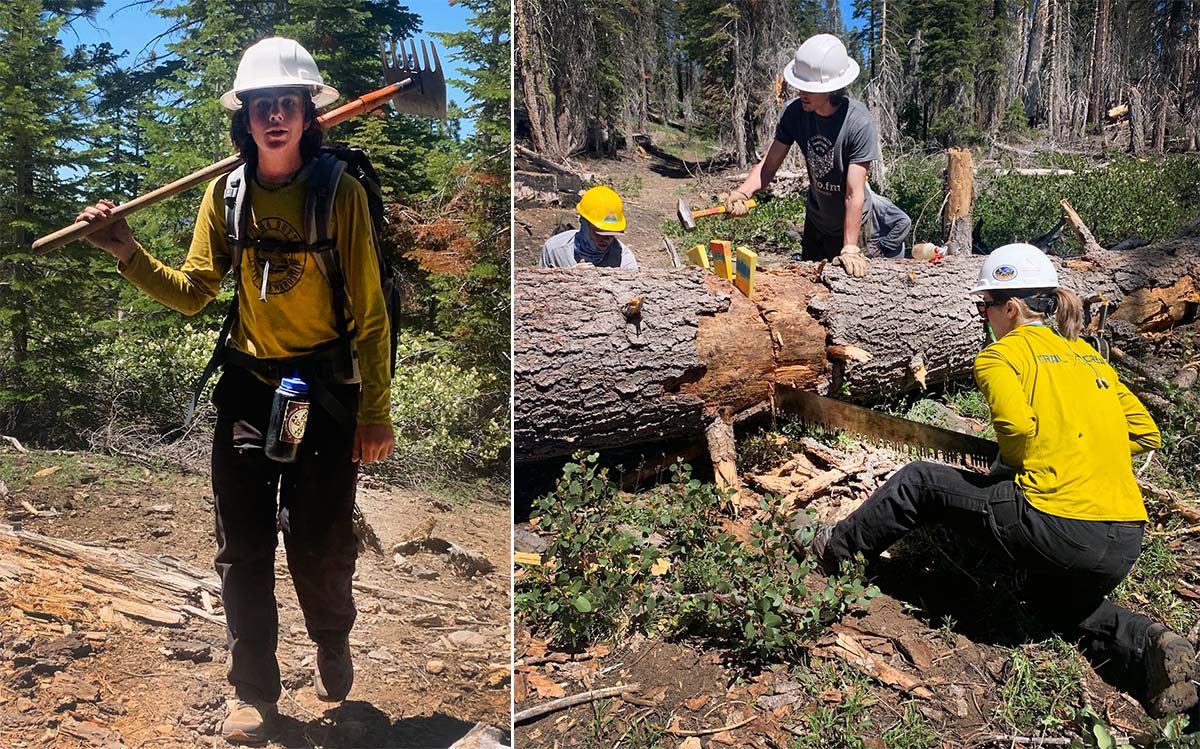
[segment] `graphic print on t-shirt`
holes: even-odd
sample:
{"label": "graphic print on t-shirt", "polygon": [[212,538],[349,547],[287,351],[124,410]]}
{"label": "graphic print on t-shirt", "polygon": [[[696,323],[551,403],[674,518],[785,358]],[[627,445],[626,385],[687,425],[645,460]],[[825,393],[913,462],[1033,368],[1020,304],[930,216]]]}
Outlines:
{"label": "graphic print on t-shirt", "polygon": [[809,138],[806,145],[806,163],[812,180],[818,180],[824,178],[833,169],[834,155],[834,143],[818,132]]}
{"label": "graphic print on t-shirt", "polygon": [[[264,265],[269,264],[269,274],[267,286],[267,294],[282,294],[292,289],[303,275],[309,252],[283,252],[267,250],[255,246],[251,258],[252,281],[255,288],[262,288]],[[271,217],[255,223],[250,232],[252,239],[267,239],[291,243],[302,243],[303,239],[297,229],[285,220],[275,217]]]}

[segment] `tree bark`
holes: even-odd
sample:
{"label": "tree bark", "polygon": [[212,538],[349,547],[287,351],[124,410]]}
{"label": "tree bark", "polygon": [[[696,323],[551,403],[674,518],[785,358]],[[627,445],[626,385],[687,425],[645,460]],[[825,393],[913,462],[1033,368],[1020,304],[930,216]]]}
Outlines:
{"label": "tree bark", "polygon": [[1110,0],[1098,0],[1095,17],[1092,58],[1090,62],[1089,120],[1099,127],[1104,112],[1105,68],[1107,52]]}
{"label": "tree bark", "polygon": [[[777,382],[824,394],[847,389],[854,397],[874,397],[919,388],[919,376],[930,386],[970,376],[972,360],[984,344],[982,323],[965,291],[978,279],[979,259],[949,256],[938,265],[886,259],[874,259],[865,279],[849,278],[839,267],[805,262],[758,272],[753,302],[733,289],[732,285],[700,270],[517,269],[514,306],[514,447],[519,462],[590,450],[672,440],[705,442],[705,428],[715,415],[729,418],[771,402]],[[1086,297],[1098,293],[1121,305],[1109,320],[1118,337],[1167,328],[1195,313],[1191,300],[1200,294],[1200,245],[1192,238],[1117,253],[1100,250],[1086,259],[1056,260],[1062,284]],[[644,297],[640,319],[627,321],[620,307],[633,296]],[[837,354],[851,346],[867,354]],[[918,358],[923,366],[919,373],[910,365]]]}
{"label": "tree bark", "polygon": [[1035,14],[1031,31],[1023,78],[1024,86],[1026,115],[1031,121],[1035,121],[1039,105],[1041,69],[1044,47],[1049,28],[1049,0],[1036,0]]}
{"label": "tree bark", "polygon": [[1130,101],[1129,117],[1130,123],[1130,153],[1138,157],[1143,156],[1145,151],[1145,116],[1142,97],[1141,93],[1137,87],[1132,85],[1127,88]]}
{"label": "tree bark", "polygon": [[967,255],[971,253],[972,243],[974,184],[974,171],[972,154],[969,149],[953,148],[947,150],[948,161],[946,183],[947,198],[943,221],[943,228],[947,246],[947,255]]}

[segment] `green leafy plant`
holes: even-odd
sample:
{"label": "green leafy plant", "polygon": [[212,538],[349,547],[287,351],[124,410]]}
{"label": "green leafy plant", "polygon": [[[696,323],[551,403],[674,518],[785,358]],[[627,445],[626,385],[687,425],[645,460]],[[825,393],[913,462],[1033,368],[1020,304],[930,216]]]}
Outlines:
{"label": "green leafy plant", "polygon": [[879,592],[861,579],[862,564],[849,565],[810,592],[806,584],[815,564],[797,559],[796,544],[806,545],[812,535],[811,524],[797,540],[789,526],[789,507],[772,497],[764,498],[750,527],[733,530],[736,524],[728,518],[729,494],[692,477],[689,465],[677,463],[670,481],[644,496],[626,495],[609,483],[594,454],[567,465],[553,493],[537,500],[534,514],[538,526],[552,538],[543,565],[527,572],[518,584],[516,607],[526,621],[544,626],[559,645],[570,648],[635,627],[641,631],[707,635],[749,660],[796,653],[799,644],[850,607],[863,605]]}

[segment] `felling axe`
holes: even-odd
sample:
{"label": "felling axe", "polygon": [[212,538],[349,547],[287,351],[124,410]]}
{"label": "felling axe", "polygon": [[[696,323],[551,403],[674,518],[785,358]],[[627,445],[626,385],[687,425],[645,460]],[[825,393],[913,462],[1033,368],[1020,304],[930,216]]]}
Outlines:
{"label": "felling axe", "polygon": [[[677,206],[677,216],[684,229],[688,231],[692,231],[696,229],[695,219],[712,215],[717,215],[726,213],[726,209],[724,205],[720,205],[698,211],[692,211],[688,202],[684,198],[679,198]],[[749,199],[745,202],[749,209],[754,208],[757,204],[754,199]]]}
{"label": "felling axe", "polygon": [[[431,43],[427,51],[425,41],[421,40],[419,58],[416,42],[408,39],[408,51],[404,41],[381,39],[380,56],[388,85],[317,117],[316,123],[325,131],[342,122],[391,102],[397,111],[419,116],[444,119],[447,113],[445,75],[435,47]],[[81,221],[38,239],[31,245],[34,252],[41,254],[81,238],[118,219],[233,170],[243,162],[241,155],[233,155],[162,187],[117,206],[106,218],[90,222]]]}

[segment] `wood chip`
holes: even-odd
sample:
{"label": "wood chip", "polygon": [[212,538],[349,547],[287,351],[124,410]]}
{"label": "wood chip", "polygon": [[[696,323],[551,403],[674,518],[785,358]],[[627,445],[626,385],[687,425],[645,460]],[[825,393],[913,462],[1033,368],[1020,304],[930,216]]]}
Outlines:
{"label": "wood chip", "polygon": [[562,698],[565,694],[565,690],[551,679],[539,673],[528,673],[526,679],[529,687],[536,691],[538,695],[544,698],[551,699]]}
{"label": "wood chip", "polygon": [[933,659],[932,649],[923,641],[906,633],[897,639],[897,644],[907,659],[920,671],[925,671],[931,667]]}
{"label": "wood chip", "polygon": [[710,700],[710,696],[706,694],[701,694],[683,702],[684,706],[694,712],[698,712]]}
{"label": "wood chip", "polygon": [[934,695],[915,677],[891,666],[881,658],[868,652],[856,638],[846,631],[835,632],[833,644],[813,649],[817,654],[839,657],[869,676],[887,685],[922,699],[932,699]]}
{"label": "wood chip", "polygon": [[39,470],[33,474],[33,478],[39,478],[49,476],[61,470],[61,466],[55,465]]}
{"label": "wood chip", "polygon": [[515,705],[523,702],[527,699],[529,692],[527,674],[518,670],[513,676],[513,696]]}

